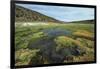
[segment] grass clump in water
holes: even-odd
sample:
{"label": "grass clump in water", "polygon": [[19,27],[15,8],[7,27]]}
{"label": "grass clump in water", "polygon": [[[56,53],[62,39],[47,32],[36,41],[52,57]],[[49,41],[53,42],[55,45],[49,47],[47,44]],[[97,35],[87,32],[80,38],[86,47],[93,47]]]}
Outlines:
{"label": "grass clump in water", "polygon": [[[35,56],[36,58],[37,54],[40,50],[38,49],[31,50],[27,49],[21,49],[17,51],[16,52],[15,58],[16,66],[22,65],[26,65],[29,64],[30,60],[34,57],[36,60]],[[37,56],[37,58],[38,58],[38,57]]]}

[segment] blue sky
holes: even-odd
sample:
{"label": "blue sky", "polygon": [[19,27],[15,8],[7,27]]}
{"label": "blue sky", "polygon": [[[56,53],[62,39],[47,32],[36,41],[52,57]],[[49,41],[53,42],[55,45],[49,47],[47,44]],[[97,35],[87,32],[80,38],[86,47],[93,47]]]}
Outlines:
{"label": "blue sky", "polygon": [[87,20],[94,19],[94,8],[89,8],[75,7],[69,7],[65,6],[67,7],[61,6],[54,6],[40,5],[26,4],[15,4],[29,9],[30,9],[41,13],[54,18],[58,20],[64,21],[68,22],[75,21]]}

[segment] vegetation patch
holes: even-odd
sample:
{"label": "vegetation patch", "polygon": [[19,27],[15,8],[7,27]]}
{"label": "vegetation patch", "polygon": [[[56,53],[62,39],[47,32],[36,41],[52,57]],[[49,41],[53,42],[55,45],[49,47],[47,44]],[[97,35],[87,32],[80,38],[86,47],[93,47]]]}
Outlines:
{"label": "vegetation patch", "polygon": [[72,34],[75,35],[77,37],[86,38],[87,39],[94,40],[94,38],[93,33],[83,30],[78,30]]}
{"label": "vegetation patch", "polygon": [[[21,49],[17,51],[16,51],[15,55],[16,53],[15,57],[16,63],[15,61],[16,65],[16,66],[23,65],[28,65],[31,59],[33,58],[34,59],[37,55],[37,53],[41,50],[37,49],[30,50],[28,49]],[[38,57],[37,56],[37,58],[38,58]]]}

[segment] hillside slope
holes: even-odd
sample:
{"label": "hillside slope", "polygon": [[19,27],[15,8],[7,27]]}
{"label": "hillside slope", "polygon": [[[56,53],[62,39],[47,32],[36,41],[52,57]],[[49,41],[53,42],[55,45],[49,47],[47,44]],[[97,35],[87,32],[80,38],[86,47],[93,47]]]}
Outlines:
{"label": "hillside slope", "polygon": [[26,8],[16,5],[15,8],[15,21],[18,22],[35,22],[33,21],[40,22],[60,22],[60,21],[45,15],[40,13]]}

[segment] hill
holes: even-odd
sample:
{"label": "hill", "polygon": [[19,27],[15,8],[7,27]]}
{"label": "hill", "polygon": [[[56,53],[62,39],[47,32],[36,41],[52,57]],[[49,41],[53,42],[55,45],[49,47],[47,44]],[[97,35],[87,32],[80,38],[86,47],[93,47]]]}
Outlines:
{"label": "hill", "polygon": [[16,5],[15,8],[15,12],[16,10],[15,15],[15,21],[18,22],[34,22],[32,21],[41,22],[60,22],[60,21],[53,18],[40,13],[26,8]]}
{"label": "hill", "polygon": [[79,23],[82,24],[80,23],[84,24],[82,23],[87,24],[94,24],[95,23],[94,20],[85,20],[81,21],[74,21],[69,23]]}

